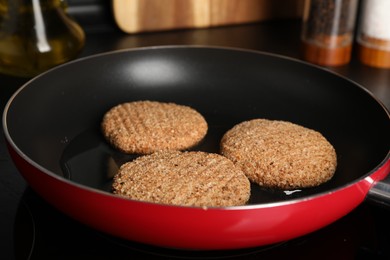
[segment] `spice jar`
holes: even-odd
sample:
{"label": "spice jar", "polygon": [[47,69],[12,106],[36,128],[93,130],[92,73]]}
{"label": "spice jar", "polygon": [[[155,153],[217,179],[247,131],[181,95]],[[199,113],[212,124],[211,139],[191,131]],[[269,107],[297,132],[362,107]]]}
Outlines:
{"label": "spice jar", "polygon": [[65,11],[66,6],[63,0],[0,0],[0,73],[8,74],[16,76],[31,77],[36,75],[50,68],[75,58],[79,53],[84,45],[85,37],[83,30],[78,24],[68,17]]}
{"label": "spice jar", "polygon": [[325,66],[337,66],[347,64],[350,60],[353,41],[358,0],[306,0],[303,21],[302,34],[303,48],[303,58],[308,61],[317,64]]}
{"label": "spice jar", "polygon": [[359,28],[357,36],[357,40],[359,47],[359,58],[364,64],[375,67],[384,68],[390,68],[390,0],[364,0],[362,4],[361,16]]}

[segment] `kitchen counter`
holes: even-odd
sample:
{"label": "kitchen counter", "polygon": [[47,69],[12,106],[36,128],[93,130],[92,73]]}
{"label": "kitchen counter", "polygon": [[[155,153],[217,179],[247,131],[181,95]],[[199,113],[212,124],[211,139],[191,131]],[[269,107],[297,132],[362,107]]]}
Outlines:
{"label": "kitchen counter", "polygon": [[[53,208],[32,191],[15,168],[6,150],[4,138],[0,138],[0,259],[41,259],[48,257],[55,259],[71,259],[78,256],[94,256],[100,259],[109,259],[112,254],[111,249],[116,250],[114,256],[143,257],[159,254],[150,252],[154,251],[153,247],[129,243],[106,237],[70,219]],[[102,26],[98,24],[82,23],[87,35],[85,47],[79,58],[100,53],[131,48],[162,45],[192,45],[219,46],[248,49],[279,54],[300,60],[300,20],[291,19],[206,29],[182,30],[129,35],[122,32],[111,22]],[[332,257],[331,252],[344,255],[343,259],[352,259],[370,257],[383,259],[390,256],[388,245],[390,241],[390,210],[365,202],[350,214],[333,224],[321,230],[292,242],[288,246],[293,252],[298,253],[305,259],[307,249],[320,252],[326,258]],[[390,110],[390,70],[372,68],[361,64],[354,53],[350,64],[335,68],[324,68],[356,82],[368,90]],[[0,75],[0,98],[1,112],[12,94],[29,79]],[[218,257],[240,255],[272,257],[272,251],[277,249],[271,248],[207,254],[193,253],[194,257]],[[181,252],[178,256],[174,250],[163,249],[161,255],[181,257],[187,257],[186,253]],[[281,249],[286,251],[286,257],[291,255],[284,244]],[[106,243],[111,244],[107,249],[100,246]]]}

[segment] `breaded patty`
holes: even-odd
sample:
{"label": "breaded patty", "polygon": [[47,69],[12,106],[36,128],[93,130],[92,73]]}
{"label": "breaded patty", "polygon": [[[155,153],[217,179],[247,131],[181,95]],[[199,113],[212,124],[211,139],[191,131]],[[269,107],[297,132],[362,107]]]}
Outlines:
{"label": "breaded patty", "polygon": [[126,153],[145,154],[149,154],[157,151],[168,150],[184,150],[196,145],[203,139],[207,132],[208,128],[207,122],[201,114],[191,107],[171,103],[167,103],[152,101],[136,101],[117,105],[108,111],[104,116],[101,125],[104,136],[114,147]]}
{"label": "breaded patty", "polygon": [[113,191],[116,194],[137,200],[166,204],[186,206],[213,207],[218,207],[242,205],[248,201],[250,196],[250,182],[241,169],[235,166],[232,161],[220,155],[211,153],[201,152],[165,151],[139,157],[133,161],[123,164],[120,168],[117,175],[114,176]]}
{"label": "breaded patty", "polygon": [[331,179],[336,171],[337,161],[336,152],[334,148],[321,133],[290,122],[269,120],[265,119],[253,119],[253,120],[242,122],[226,132],[221,141],[221,154],[233,161],[236,165],[240,167],[251,181],[265,187],[285,189],[293,189],[317,186]]}

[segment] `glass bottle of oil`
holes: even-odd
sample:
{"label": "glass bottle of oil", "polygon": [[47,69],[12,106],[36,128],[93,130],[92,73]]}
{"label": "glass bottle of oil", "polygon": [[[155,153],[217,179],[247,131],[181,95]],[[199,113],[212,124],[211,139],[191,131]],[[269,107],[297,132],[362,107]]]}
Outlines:
{"label": "glass bottle of oil", "polygon": [[66,14],[66,3],[62,0],[0,0],[0,73],[23,77],[32,77],[45,71],[55,66],[76,58],[84,46],[85,36],[81,27]]}

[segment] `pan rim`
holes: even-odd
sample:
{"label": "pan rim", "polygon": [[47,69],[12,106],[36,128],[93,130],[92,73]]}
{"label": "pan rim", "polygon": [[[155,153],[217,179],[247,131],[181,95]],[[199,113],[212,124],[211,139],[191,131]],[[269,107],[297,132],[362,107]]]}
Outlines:
{"label": "pan rim", "polygon": [[[41,172],[56,180],[89,192],[95,193],[115,199],[130,201],[136,203],[156,205],[167,207],[189,209],[196,209],[205,210],[201,207],[189,206],[172,205],[149,202],[141,201],[122,197],[105,191],[72,181],[62,177],[47,169],[33,160],[24,153],[19,148],[14,142],[8,130],[7,119],[9,110],[17,96],[34,81],[54,71],[56,71],[64,67],[72,66],[72,64],[118,53],[123,53],[165,49],[202,49],[232,51],[250,53],[278,58],[295,62],[330,73],[351,83],[356,87],[365,92],[386,112],[388,118],[390,119],[390,112],[379,99],[374,96],[370,91],[358,83],[326,68],[300,60],[295,58],[269,52],[232,47],[197,45],[166,45],[162,46],[154,46],[131,48],[124,49],[105,52],[92,55],[76,59],[48,70],[24,83],[10,98],[5,105],[2,119],[2,123],[5,137],[10,147],[25,161]],[[338,187],[325,191],[292,199],[290,200],[247,205],[222,207],[207,207],[207,210],[239,210],[258,209],[272,207],[276,207],[294,204],[319,198],[347,188],[369,177],[383,167],[390,159],[390,148],[387,154],[379,164],[368,172],[356,179]],[[373,181],[370,185],[374,185]]]}

